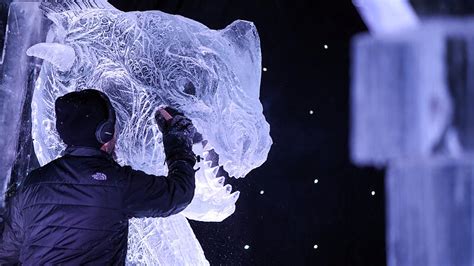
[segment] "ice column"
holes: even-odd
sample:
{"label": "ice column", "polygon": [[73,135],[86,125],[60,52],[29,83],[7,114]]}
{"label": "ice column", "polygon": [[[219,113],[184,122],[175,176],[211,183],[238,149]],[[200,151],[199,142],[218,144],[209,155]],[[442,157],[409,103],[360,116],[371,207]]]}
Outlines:
{"label": "ice column", "polygon": [[437,18],[425,19],[415,28],[391,34],[381,35],[362,34],[355,37],[352,44],[351,125],[351,158],[356,165],[387,167],[386,185],[387,235],[387,260],[389,266],[402,265],[474,265],[474,18]]}
{"label": "ice column", "polygon": [[443,156],[415,160],[411,159],[394,161],[388,168],[386,180],[387,196],[387,257],[389,266],[422,265],[442,266],[451,265],[473,265],[474,261],[474,207],[474,156],[465,156],[458,158]]}
{"label": "ice column", "polygon": [[10,182],[10,176],[14,181],[16,176],[25,175],[29,168],[32,154],[31,136],[30,107],[33,84],[39,70],[35,65],[35,59],[27,56],[25,52],[31,45],[43,41],[46,36],[45,28],[46,21],[38,7],[39,3],[33,2],[12,2],[8,14],[8,23],[6,29],[4,48],[1,60],[0,91],[0,150],[2,154],[0,158],[0,209],[4,206],[6,188]]}

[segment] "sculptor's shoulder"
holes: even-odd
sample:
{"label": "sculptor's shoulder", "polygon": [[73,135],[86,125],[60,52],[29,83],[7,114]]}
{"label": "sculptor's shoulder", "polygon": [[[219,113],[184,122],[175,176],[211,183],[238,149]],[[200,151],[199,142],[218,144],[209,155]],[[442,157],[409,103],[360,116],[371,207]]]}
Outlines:
{"label": "sculptor's shoulder", "polygon": [[28,173],[28,174],[22,183],[23,188],[39,182],[44,181],[46,176],[51,176],[51,172],[57,163],[58,161],[62,159],[62,157],[60,157],[42,166],[37,168]]}

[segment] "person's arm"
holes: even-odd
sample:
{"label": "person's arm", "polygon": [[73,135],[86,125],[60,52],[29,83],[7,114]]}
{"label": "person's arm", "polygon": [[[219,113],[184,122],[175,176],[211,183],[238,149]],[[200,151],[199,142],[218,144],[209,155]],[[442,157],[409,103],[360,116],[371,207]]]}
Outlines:
{"label": "person's arm", "polygon": [[19,256],[21,247],[23,243],[24,232],[23,229],[23,218],[21,214],[20,197],[21,197],[18,192],[13,197],[11,202],[8,207],[4,222],[4,230],[1,238],[0,239],[0,265],[8,265],[19,264]]}
{"label": "person's arm", "polygon": [[180,115],[176,115],[167,122],[166,126],[159,126],[163,133],[163,141],[167,163],[169,170],[167,177],[150,175],[143,172],[134,170],[126,166],[127,184],[125,194],[125,207],[129,217],[164,217],[178,213],[187,207],[193,198],[195,187],[195,171],[193,168],[196,162],[196,157],[192,150],[192,133],[194,129],[190,120]]}

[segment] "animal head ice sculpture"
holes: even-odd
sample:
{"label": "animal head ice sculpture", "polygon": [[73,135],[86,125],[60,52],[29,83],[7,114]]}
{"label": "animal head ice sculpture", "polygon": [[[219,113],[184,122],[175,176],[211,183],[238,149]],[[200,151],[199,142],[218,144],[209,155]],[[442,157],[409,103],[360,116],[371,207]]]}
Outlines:
{"label": "animal head ice sculpture", "polygon": [[197,154],[206,155],[212,148],[219,156],[219,165],[211,167],[211,162],[200,162],[201,169],[196,173],[196,190],[194,200],[183,213],[189,218],[204,221],[220,221],[234,213],[238,192],[232,194],[230,185],[223,185],[224,178],[216,176],[219,166],[223,166],[230,176],[242,177],[265,162],[272,142],[259,98],[261,70],[261,55],[258,34],[253,24],[246,21],[236,21],[224,29],[216,31],[190,19],[157,11],[141,12],[121,12],[103,0],[89,1],[45,1],[41,6],[47,16],[53,23],[46,42],[35,45],[28,50],[28,54],[44,59],[40,75],[36,83],[32,106],[33,132],[35,152],[42,165],[58,157],[65,148],[55,129],[54,101],[58,97],[72,91],[93,88],[101,90],[109,96],[117,114],[118,130],[118,141],[116,147],[116,159],[121,164],[126,164],[149,173],[163,175],[168,172],[165,166],[161,135],[154,121],[154,113],[159,104],[167,104],[180,110],[191,119],[208,144],[192,147]]}

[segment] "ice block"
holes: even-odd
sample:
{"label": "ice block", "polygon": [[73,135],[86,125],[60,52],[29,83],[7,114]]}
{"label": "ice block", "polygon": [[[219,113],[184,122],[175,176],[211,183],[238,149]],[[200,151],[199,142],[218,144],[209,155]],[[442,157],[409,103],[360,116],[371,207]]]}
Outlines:
{"label": "ice block", "polygon": [[411,266],[428,265],[435,266],[458,265],[474,265],[474,156],[467,156],[462,159],[442,156],[436,158],[417,160],[401,160],[391,164],[388,169],[386,178],[387,212],[387,260],[389,266]]}

